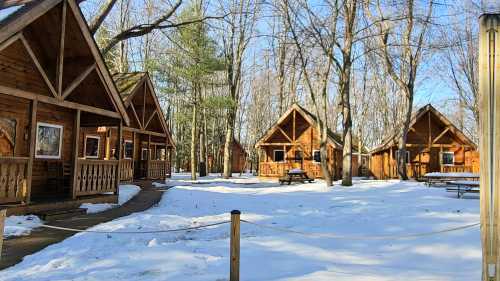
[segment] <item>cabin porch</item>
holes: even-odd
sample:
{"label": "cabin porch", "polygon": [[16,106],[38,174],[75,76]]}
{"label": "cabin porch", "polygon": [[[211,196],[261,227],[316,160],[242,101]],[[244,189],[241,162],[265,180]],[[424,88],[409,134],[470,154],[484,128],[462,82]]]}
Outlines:
{"label": "cabin porch", "polygon": [[[479,169],[479,158],[478,154],[472,147],[464,145],[432,145],[430,148],[425,145],[408,144],[407,149],[407,162],[406,173],[409,178],[420,179],[426,174],[431,172],[452,173],[478,173]],[[371,165],[370,169],[378,179],[398,178],[398,169],[397,164],[398,150],[396,146],[372,155]]]}
{"label": "cabin porch", "polygon": [[14,213],[21,213],[25,210],[41,209],[45,206],[63,202],[68,206],[78,202],[86,201],[113,202],[117,201],[118,183],[118,168],[119,160],[102,159],[90,159],[85,157],[85,148],[86,144],[80,137],[80,129],[86,127],[97,126],[101,124],[110,124],[120,127],[120,119],[103,116],[73,108],[67,108],[48,103],[0,94],[0,162],[0,206],[12,209]]}
{"label": "cabin porch", "polygon": [[[321,169],[319,154],[319,149],[304,149],[302,145],[298,144],[296,145],[285,145],[281,146],[271,145],[262,146],[260,151],[259,170],[259,176],[264,177],[280,177],[285,175],[287,170],[296,169],[300,169],[305,171],[310,178],[322,178],[323,176]],[[329,165],[330,173],[334,173],[334,178],[338,178],[341,172],[341,169],[335,165],[339,161],[337,153],[329,146],[328,153],[328,157],[327,161]]]}
{"label": "cabin porch", "polygon": [[133,131],[128,127],[125,132],[124,143],[124,158],[120,164],[120,179],[123,181],[131,181],[135,179],[163,179],[171,177],[171,160],[173,147],[168,144],[168,139],[152,132],[141,132]]}

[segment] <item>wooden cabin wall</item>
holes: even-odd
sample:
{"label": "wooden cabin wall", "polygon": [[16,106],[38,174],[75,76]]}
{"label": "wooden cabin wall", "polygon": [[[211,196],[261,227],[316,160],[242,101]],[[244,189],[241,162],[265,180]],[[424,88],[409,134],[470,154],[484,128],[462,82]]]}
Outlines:
{"label": "wooden cabin wall", "polygon": [[[61,161],[67,164],[71,163],[73,152],[73,131],[75,112],[72,110],[52,105],[41,103],[38,104],[37,118],[37,122],[43,122],[63,126],[63,139],[61,153],[61,159],[45,159],[35,158],[33,166],[33,172],[31,192],[32,192],[32,198],[36,198],[38,196],[42,196],[54,187],[48,185],[47,178],[48,162],[59,162]],[[53,194],[51,190],[49,194]]]}

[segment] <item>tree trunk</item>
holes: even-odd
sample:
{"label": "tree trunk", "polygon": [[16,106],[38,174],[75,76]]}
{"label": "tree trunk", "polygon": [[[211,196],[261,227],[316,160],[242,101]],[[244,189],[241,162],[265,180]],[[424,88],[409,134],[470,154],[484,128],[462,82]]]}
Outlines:
{"label": "tree trunk", "polygon": [[196,180],[197,176],[196,171],[197,173],[197,143],[198,139],[197,134],[197,112],[198,108],[197,102],[195,96],[195,101],[193,105],[192,119],[191,138],[191,178],[192,180]]}
{"label": "tree trunk", "polygon": [[327,133],[327,128],[324,124],[322,125],[318,125],[318,128],[321,133],[320,146],[321,168],[322,172],[325,182],[328,187],[333,185],[333,183],[332,179],[328,165],[328,155],[327,142],[328,138]]}
{"label": "tree trunk", "polygon": [[412,114],[413,96],[413,90],[408,88],[407,101],[407,105],[404,123],[403,124],[402,133],[400,137],[398,146],[399,152],[399,159],[397,159],[398,163],[398,175],[401,180],[408,180],[406,165],[406,149],[407,135],[409,130],[409,126],[411,119]]}
{"label": "tree trunk", "polygon": [[232,175],[232,148],[234,136],[235,111],[235,109],[231,108],[228,112],[228,120],[224,146],[224,173],[223,175],[226,179],[231,177]]}
{"label": "tree trunk", "polygon": [[350,56],[349,54],[348,56],[344,56],[344,67],[341,73],[340,81],[341,99],[342,108],[343,126],[343,132],[342,175],[342,186],[352,186],[352,120],[350,104],[351,67]]}

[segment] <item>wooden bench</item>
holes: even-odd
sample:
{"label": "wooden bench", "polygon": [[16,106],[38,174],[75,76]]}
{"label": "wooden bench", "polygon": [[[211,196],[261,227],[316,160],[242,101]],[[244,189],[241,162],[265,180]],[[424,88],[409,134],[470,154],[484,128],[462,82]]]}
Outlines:
{"label": "wooden bench", "polygon": [[281,185],[287,182],[289,186],[292,182],[298,182],[303,183],[307,182],[311,183],[314,182],[314,179],[308,177],[306,173],[303,171],[287,171],[285,176],[280,178],[279,181],[280,185]]}
{"label": "wooden bench", "polygon": [[479,181],[469,181],[465,180],[463,181],[450,181],[446,182],[446,188],[447,192],[456,192],[457,194],[457,198],[461,198],[465,193],[479,193],[480,191],[480,186]]}

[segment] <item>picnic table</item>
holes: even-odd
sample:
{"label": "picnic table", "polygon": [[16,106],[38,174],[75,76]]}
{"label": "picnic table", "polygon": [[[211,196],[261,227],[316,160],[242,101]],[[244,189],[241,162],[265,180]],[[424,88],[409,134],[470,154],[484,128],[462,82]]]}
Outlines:
{"label": "picnic table", "polygon": [[294,169],[287,171],[284,177],[279,178],[280,185],[286,183],[289,185],[293,182],[301,182],[299,183],[310,182],[308,183],[314,182],[314,179],[308,177],[306,172],[300,169]]}
{"label": "picnic table", "polygon": [[447,184],[447,188],[446,188],[448,192],[457,192],[457,198],[463,197],[462,196],[466,193],[479,193],[480,191],[480,185],[479,181],[473,181],[463,180],[461,181],[449,181],[445,184]]}
{"label": "picnic table", "polygon": [[435,172],[431,173],[424,174],[424,178],[428,187],[429,186],[436,184],[441,184],[441,185],[445,184],[450,181],[456,181],[460,180],[465,181],[479,181],[479,174],[471,173],[446,173]]}

